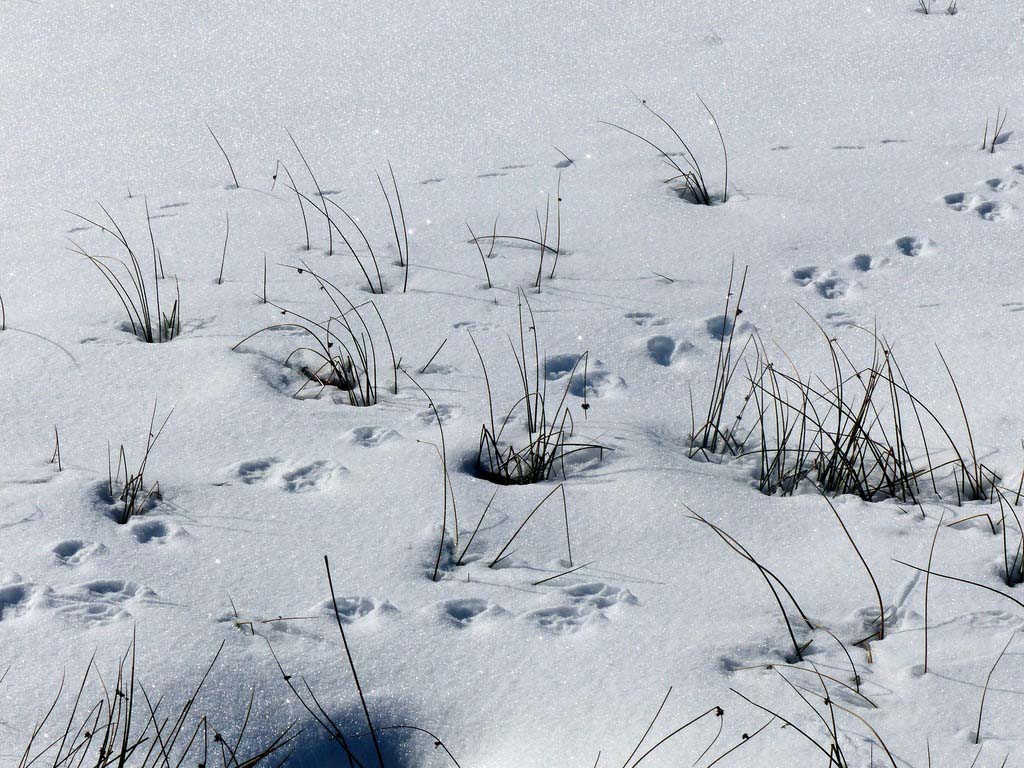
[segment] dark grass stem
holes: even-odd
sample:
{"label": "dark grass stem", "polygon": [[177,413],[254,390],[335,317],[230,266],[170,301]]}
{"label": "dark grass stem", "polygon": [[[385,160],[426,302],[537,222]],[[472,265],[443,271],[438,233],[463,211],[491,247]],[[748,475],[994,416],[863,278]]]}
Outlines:
{"label": "dark grass stem", "polygon": [[[317,191],[320,201],[322,207],[317,209],[326,217],[328,225],[327,229],[328,233],[328,255],[333,256],[333,241],[332,222],[327,206],[324,194],[311,167],[294,137],[286,127],[285,131],[299,156],[309,175]],[[305,216],[303,212],[303,218],[305,223]],[[308,234],[307,236],[307,248],[308,246]],[[293,182],[293,189],[296,189]],[[291,180],[291,174],[289,173],[289,177]]]}
{"label": "dark grass stem", "polygon": [[222,257],[217,282],[218,286],[223,284],[223,277],[230,231],[230,223],[229,214],[225,211],[225,233],[222,251]]}
{"label": "dark grass stem", "polygon": [[377,736],[362,687],[359,680],[351,651],[349,646],[337,603],[329,562],[328,556],[324,554],[324,563],[331,595],[333,611],[342,640],[345,653],[362,708],[369,733],[371,737],[378,761],[379,768],[384,768],[384,760]]}
{"label": "dark grass stem", "polygon": [[236,189],[241,188],[230,159],[226,151],[209,124],[206,124],[207,129],[214,140],[217,146],[224,158],[227,164],[232,177],[234,188]]}
{"label": "dark grass stem", "polygon": [[284,168],[289,180],[289,188],[294,192],[299,207],[302,220],[305,238],[305,250],[309,251],[311,248],[310,244],[309,229],[303,200],[303,196],[299,191],[292,175],[286,164],[281,163],[281,167]]}
{"label": "dark grass stem", "polygon": [[884,602],[877,581],[861,551],[835,506],[828,498],[823,496],[828,505],[842,528],[843,532],[864,568],[869,578],[875,593],[879,610],[879,629],[877,635],[879,640],[884,640],[885,636],[885,613]]}
{"label": "dark grass stem", "polygon": [[923,639],[924,647],[924,654],[923,673],[927,674],[928,670],[929,652],[929,609],[930,579],[932,572],[932,564],[939,531],[941,530],[945,512],[943,511],[937,524],[930,545],[927,566],[925,573],[924,600],[924,607],[923,611],[924,623]]}
{"label": "dark grass stem", "polygon": [[1012,633],[987,674],[981,697],[979,708],[978,722],[975,737],[975,744],[981,744],[981,732],[984,706],[991,680],[996,668],[1009,648],[1016,635],[1016,631]]}
{"label": "dark grass stem", "polygon": [[59,432],[56,424],[54,427],[54,439],[55,445],[53,453],[50,460],[51,464],[56,463],[59,472],[63,470],[62,464]]}
{"label": "dark grass stem", "polygon": [[530,520],[549,498],[559,491],[563,491],[563,502],[564,500],[564,491],[561,483],[545,495],[541,500],[526,516],[506,543],[488,566],[492,568],[502,559],[505,553],[522,531]]}
{"label": "dark grass stem", "polygon": [[450,492],[451,505],[453,513],[454,545],[457,551],[459,539],[457,507],[454,491],[448,471],[447,452],[442,418],[431,396],[404,368],[403,372],[425,397],[437,423],[440,439],[440,447],[438,451],[442,466],[442,488],[443,492],[442,515],[442,521],[437,554],[432,575],[432,581],[437,581],[439,577],[441,562],[444,550],[447,531],[447,524]]}

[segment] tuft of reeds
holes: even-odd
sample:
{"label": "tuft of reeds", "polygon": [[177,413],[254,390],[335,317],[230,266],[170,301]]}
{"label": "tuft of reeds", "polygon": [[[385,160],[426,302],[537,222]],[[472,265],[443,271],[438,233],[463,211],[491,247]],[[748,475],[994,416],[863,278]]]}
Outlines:
{"label": "tuft of reeds", "polygon": [[[284,168],[289,180],[289,187],[295,195],[299,206],[300,213],[302,220],[305,238],[305,244],[304,249],[307,251],[311,250],[310,242],[308,221],[306,216],[303,196],[299,191],[292,175],[286,164],[280,163],[281,167]],[[274,180],[274,184],[276,185],[277,176],[275,173]]]}
{"label": "tuft of reeds", "polygon": [[[310,249],[309,229],[304,203],[308,203],[316,211],[326,219],[328,234],[328,256],[334,255],[334,237],[338,236],[349,253],[355,260],[371,293],[382,294],[386,292],[386,286],[381,273],[377,254],[366,231],[358,218],[324,192],[296,140],[286,128],[288,135],[316,189],[316,200],[301,191],[285,163],[280,163],[288,177],[287,187],[297,196],[305,234],[306,251]],[[409,236],[410,231],[407,225],[404,205],[392,164],[387,162],[390,181],[390,191],[380,173],[375,173],[378,186],[382,193],[397,254],[397,265],[403,269],[402,291],[407,293],[411,262]],[[363,260],[368,256],[372,266],[372,274]],[[341,225],[347,221],[348,232]],[[362,247],[353,244],[361,240]],[[366,255],[360,256],[360,250]]]}
{"label": "tuft of reeds", "polygon": [[[1004,582],[1011,588],[1024,583],[1024,529],[1016,509],[1016,504],[1011,504],[1001,489],[997,488],[997,496],[999,503],[1001,516],[1000,527],[1001,532],[1004,573]],[[1016,524],[1018,537],[1016,545],[1012,547],[1009,537],[1010,526],[1007,517],[1008,511]]]}
{"label": "tuft of reeds", "polygon": [[[785,369],[773,363],[765,345],[756,335],[734,355],[734,337],[743,289],[733,305],[730,290],[725,317],[734,327],[721,337],[707,413],[701,426],[691,430],[689,457],[708,459],[715,453],[742,459],[756,458],[755,480],[762,493],[788,495],[809,480],[826,496],[853,494],[867,501],[890,499],[916,504],[925,496],[941,497],[949,488],[940,489],[939,475],[949,472],[957,504],[977,500],[996,501],[1000,477],[979,460],[972,427],[959,385],[940,350],[939,355],[948,376],[962,416],[967,442],[965,449],[936,413],[913,393],[890,343],[876,330],[860,329],[871,341],[871,355],[866,366],[855,363],[840,341],[811,318],[825,341],[831,368],[825,373],[802,375],[788,356]],[[741,363],[745,365],[747,389],[734,419],[727,421],[723,415],[738,397],[730,396],[731,384]],[[753,360],[744,357],[752,348]]]}
{"label": "tuft of reeds", "polygon": [[[151,502],[159,500],[161,496],[159,483],[155,482],[147,488],[145,475],[151,453],[174,410],[169,411],[157,428],[156,423],[157,404],[154,403],[145,446],[141,459],[135,468],[131,469],[128,462],[127,454],[123,445],[119,448],[115,472],[108,443],[108,480],[107,489],[109,498],[115,506],[115,520],[120,524],[127,524],[133,517],[143,514],[149,507]],[[59,458],[59,442],[54,454]]]}
{"label": "tuft of reeds", "polygon": [[496,498],[498,489],[496,488],[483,510],[477,524],[474,529],[461,553],[453,563],[457,567],[462,565],[465,557],[473,543],[494,500]]}
{"label": "tuft of reeds", "polygon": [[475,245],[481,260],[487,284],[488,290],[493,288],[488,262],[494,255],[494,250],[497,239],[497,225],[498,219],[496,216],[487,254],[485,255],[480,241],[467,221],[466,226],[470,236],[470,242]]}
{"label": "tuft of reeds", "polygon": [[[827,345],[832,365],[831,376],[827,384],[820,378],[816,381],[799,379],[780,372],[781,378],[798,389],[802,396],[795,416],[801,420],[802,433],[811,435],[796,450],[797,480],[809,474],[824,494],[835,496],[850,493],[869,501],[885,497],[915,503],[920,492],[919,481],[925,471],[915,468],[907,438],[909,424],[920,425],[919,404],[904,386],[890,346],[874,333],[871,363],[865,368],[856,368],[836,338],[829,335],[819,326]],[[787,409],[790,405],[773,392],[769,394],[776,406]],[[928,447],[922,428],[919,439]],[[766,492],[776,491],[769,483]],[[917,420],[909,420],[911,412]]]}
{"label": "tuft of reeds", "polygon": [[[549,499],[557,493],[561,492],[562,507],[565,524],[566,540],[569,564],[572,568],[572,553],[568,519],[568,507],[564,488],[564,484],[559,484],[540,500],[526,516],[502,548],[495,556],[488,567],[492,568],[505,558],[509,548],[536,513],[545,503]],[[482,524],[483,518],[482,514],[480,521]]]}
{"label": "tuft of reeds", "polygon": [[[333,255],[333,241],[332,222],[324,194],[317,179],[297,142],[289,130],[284,129],[300,158],[316,188],[320,201],[320,205],[311,202],[316,210],[324,215],[327,220],[328,228],[328,255]],[[288,173],[292,190],[299,194],[298,190],[290,173]],[[305,213],[300,201],[304,225],[306,224]],[[307,230],[307,251],[309,247],[308,228]]]}
{"label": "tuft of reeds", "polygon": [[986,119],[981,150],[994,154],[996,146],[1006,142],[1009,138],[1009,134],[1003,131],[1008,115],[1008,110],[1001,108],[997,108],[995,119],[992,124],[992,132],[990,137],[989,132],[990,123],[988,117]]}
{"label": "tuft of reeds", "polygon": [[673,185],[681,199],[696,204],[707,206],[728,202],[728,153],[722,132],[716,117],[701,97],[697,94],[697,99],[710,118],[716,131],[723,155],[724,163],[723,182],[721,195],[717,196],[709,189],[701,163],[679,131],[661,114],[650,106],[645,99],[637,98],[642,107],[657,119],[669,132],[681,147],[681,151],[670,152],[644,135],[617,124],[605,121],[600,122],[635,137],[655,150],[674,173],[665,183]]}
{"label": "tuft of reeds", "polygon": [[136,337],[148,343],[158,343],[172,340],[181,333],[180,288],[176,281],[176,295],[168,313],[164,312],[161,304],[160,283],[162,268],[152,229],[152,222],[148,205],[146,200],[146,218],[152,256],[152,291],[140,258],[121,228],[107,209],[101,203],[99,206],[107,220],[107,224],[99,223],[80,214],[68,211],[72,215],[93,226],[114,239],[127,256],[127,261],[117,257],[93,255],[72,239],[73,251],[85,257],[98,270],[113,289],[126,314],[129,326]]}
{"label": "tuft of reeds", "polygon": [[351,254],[356,261],[366,281],[370,293],[382,294],[386,291],[376,254],[368,237],[356,218],[340,205],[327,197],[326,202],[341,212],[355,229],[363,243],[372,263],[376,284],[372,280],[350,239],[345,234],[334,222],[333,219],[328,219],[329,223],[339,234]]}
{"label": "tuft of reeds", "polygon": [[[743,449],[752,451],[758,458],[757,484],[760,491],[770,495],[777,492],[786,495],[791,494],[810,471],[811,454],[808,443],[814,432],[809,429],[809,420],[801,417],[809,406],[807,390],[797,386],[799,405],[793,409],[780,404],[789,402],[791,388],[769,358],[763,343],[756,335],[753,342],[758,355],[753,368],[747,367],[747,375],[751,385],[747,398],[754,404],[755,426],[744,437],[737,437]],[[754,446],[750,449],[745,448],[753,440]]]}
{"label": "tuft of reeds", "polygon": [[[393,168],[390,161],[388,161],[388,168],[398,210],[398,220],[395,215],[395,207],[392,203],[390,195],[383,182],[379,173],[376,174],[378,184],[385,199],[394,236],[398,258],[398,265],[404,269],[403,292],[407,292],[410,262],[408,233],[402,200],[399,191]],[[399,235],[399,220],[401,228],[401,239]]]}
{"label": "tuft of reeds", "polygon": [[[917,11],[925,15],[930,15],[932,12],[934,0],[918,0],[918,4]],[[958,0],[949,0],[944,12],[948,15],[956,15],[958,12]]]}
{"label": "tuft of reeds", "polygon": [[[345,392],[350,406],[372,406],[379,402],[377,347],[376,334],[382,332],[390,352],[393,377],[393,392],[397,395],[399,362],[396,358],[387,327],[375,302],[371,299],[356,305],[333,282],[304,265],[300,266],[285,265],[302,275],[308,275],[327,298],[334,311],[322,322],[269,301],[281,314],[295,319],[264,327],[241,340],[232,349],[237,349],[253,338],[267,331],[290,328],[301,332],[310,341],[294,348],[284,359],[284,366],[295,366],[305,380],[294,396],[299,396],[310,386],[318,387],[316,397],[329,387]],[[377,320],[376,328],[372,328],[363,312],[371,308]]]}
{"label": "tuft of reeds", "polygon": [[[512,337],[508,338],[516,365],[522,394],[513,404],[499,423],[496,419],[488,369],[475,339],[470,335],[483,371],[488,400],[489,420],[482,425],[477,454],[476,469],[479,476],[495,483],[506,485],[519,485],[541,482],[550,478],[559,471],[566,477],[565,459],[578,452],[595,451],[601,456],[606,448],[595,442],[575,439],[575,425],[567,398],[578,370],[587,358],[587,351],[579,356],[568,375],[564,391],[554,408],[549,408],[547,394],[547,368],[541,366],[538,335],[532,309],[524,292],[520,291],[518,310],[518,347]],[[521,414],[525,421],[525,433],[520,444],[507,436],[515,418]]]}
{"label": "tuft of reeds", "polygon": [[[559,254],[562,252],[561,243],[561,207],[563,200],[561,190],[561,172],[559,172],[556,188],[554,208],[554,221],[552,221],[552,207],[551,194],[547,195],[543,220],[538,209],[534,213],[538,232],[536,237],[514,234],[498,234],[497,229],[498,216],[495,220],[491,235],[476,236],[471,227],[467,224],[470,234],[469,243],[476,246],[482,260],[489,287],[492,287],[487,262],[493,256],[496,243],[504,241],[526,247],[536,246],[538,253],[538,267],[531,285],[537,292],[541,291],[544,272],[545,259],[550,256],[553,262],[547,279],[555,278]],[[486,258],[481,247],[485,243],[489,246]]]}
{"label": "tuft of reeds", "polygon": [[742,443],[737,434],[738,427],[742,412],[730,424],[725,421],[731,385],[739,364],[750,341],[749,337],[740,348],[736,347],[736,335],[740,324],[739,319],[743,312],[742,303],[747,276],[747,268],[745,267],[737,289],[734,293],[735,267],[734,263],[730,269],[720,332],[715,368],[706,414],[702,423],[698,426],[693,415],[692,393],[690,399],[691,409],[690,458],[701,456],[706,459],[712,454],[738,454],[742,449]]}
{"label": "tuft of reeds", "polygon": [[[207,768],[257,768],[264,765],[278,767],[284,762],[278,758],[298,733],[293,722],[269,738],[253,738],[248,730],[255,703],[255,688],[240,709],[241,724],[233,735],[217,727],[212,715],[197,713],[196,703],[223,650],[223,643],[187,698],[176,703],[162,696],[156,698],[140,681],[136,663],[136,643],[134,635],[130,645],[119,661],[113,678],[104,678],[91,658],[79,684],[67,690],[66,679],[62,678],[57,694],[47,711],[31,730],[16,768],[30,768],[43,762],[55,768],[164,768],[169,766],[198,765]],[[65,720],[57,721],[58,714],[71,706]]]}
{"label": "tuft of reeds", "polygon": [[[367,284],[368,291],[373,294],[382,294],[386,292],[377,257],[368,237],[356,219],[337,203],[329,198],[325,198],[325,210],[321,210],[310,198],[303,193],[296,190],[300,197],[310,203],[316,210],[327,218],[329,228],[340,236],[349,252],[355,260]],[[363,242],[372,263],[374,277],[371,276],[358,252],[347,235],[330,215],[330,210],[326,208],[326,204],[329,204],[342,213],[358,233]]]}

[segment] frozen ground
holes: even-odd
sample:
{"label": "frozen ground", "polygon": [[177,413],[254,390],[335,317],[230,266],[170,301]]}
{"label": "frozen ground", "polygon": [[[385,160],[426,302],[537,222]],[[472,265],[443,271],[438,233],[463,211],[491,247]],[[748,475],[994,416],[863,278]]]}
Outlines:
{"label": "frozen ground", "polygon": [[[137,630],[139,677],[171,700],[191,688],[222,641],[226,646],[197,707],[232,733],[255,686],[254,738],[303,719],[292,759],[307,764],[346,764],[282,682],[265,638],[290,674],[306,676],[326,710],[365,743],[360,712],[329,601],[322,557],[328,554],[357,669],[376,725],[414,724],[438,734],[465,768],[588,766],[626,761],[670,686],[674,692],[636,758],[674,728],[716,705],[724,709],[721,737],[697,764],[705,766],[772,719],[729,689],[775,711],[828,746],[832,721],[813,667],[843,683],[825,681],[834,710],[846,765],[971,766],[1018,765],[1021,758],[1024,640],[1015,639],[992,676],[976,746],[981,689],[1001,649],[1024,625],[1024,608],[977,586],[930,580],[929,671],[923,674],[924,577],[894,559],[924,566],[937,524],[987,512],[999,524],[999,505],[930,498],[921,506],[840,496],[834,503],[878,582],[887,615],[885,638],[853,645],[876,629],[877,601],[869,578],[825,500],[807,483],[792,498],[758,493],[750,461],[703,462],[689,459],[690,399],[706,407],[730,265],[749,266],[741,334],[753,330],[805,371],[830,372],[825,343],[800,304],[866,365],[872,345],[859,326],[878,327],[892,343],[915,392],[966,446],[961,411],[934,344],[940,345],[964,397],[979,458],[1015,490],[1021,474],[1024,151],[1016,133],[988,153],[979,151],[985,121],[1008,107],[1007,134],[1024,120],[1024,9],[1010,1],[961,0],[958,15],[915,13],[915,2],[472,3],[166,3],[0,0],[0,287],[8,328],[0,333],[0,672],[0,762],[13,767],[66,672],[72,688],[93,654],[107,679]],[[517,371],[505,334],[518,334],[517,289],[527,291],[553,393],[566,387],[575,357],[589,351],[587,387],[574,383],[567,398],[579,433],[614,450],[567,468],[565,495],[575,573],[535,586],[569,567],[560,502],[541,507],[496,569],[486,567],[530,510],[563,479],[499,490],[464,563],[431,581],[443,507],[437,424],[426,398],[402,375],[393,395],[386,346],[379,347],[380,404],[355,408],[332,396],[293,398],[302,375],[281,363],[300,337],[284,330],[234,344],[282,317],[260,299],[265,256],[270,301],[322,320],[332,310],[309,276],[279,266],[303,260],[359,301],[375,298],[403,366],[430,395],[442,416],[462,549],[496,486],[468,472],[489,407],[470,331],[481,347],[499,411],[515,401]],[[100,274],[70,244],[114,257],[113,241],[65,211],[100,217],[99,200],[148,259],[147,202],[165,270],[164,301],[180,282],[183,332],[168,344],[143,344],[123,329],[124,311]],[[722,156],[698,92],[717,115],[729,150],[729,202],[705,208],[680,200],[662,181],[671,174],[650,147],[598,121],[610,121],[670,143],[671,136],[636,102],[635,92],[668,117],[700,157],[713,193],[722,193]],[[328,255],[325,219],[306,203],[313,249],[306,253],[299,207],[276,163],[285,162],[306,195],[319,200],[284,129],[290,128],[328,196],[360,219],[377,253],[387,293],[372,298],[350,253]],[[108,443],[138,461],[155,400],[160,416],[175,408],[146,468],[163,499],[124,526],[112,521],[105,499]],[[1002,581],[1003,534],[980,517],[940,532],[933,567],[1024,599]],[[465,226],[531,237],[561,174],[561,251],[556,275],[534,290],[538,250],[499,242],[485,276]],[[829,765],[828,756],[777,718],[719,766]],[[807,630],[788,606],[807,653],[800,663],[761,573],[688,515],[688,507],[729,532],[784,581],[818,629]],[[402,194],[412,263],[407,292],[375,172],[392,162]],[[719,728],[708,716],[643,760],[648,765],[692,765]],[[383,731],[389,765],[445,765],[449,758],[420,733]],[[237,190],[205,124],[222,140],[242,186]],[[231,217],[223,284],[218,283],[226,215]],[[869,701],[851,693],[853,660]],[[50,463],[57,426],[63,471]],[[1021,536],[1007,517],[1011,549]]]}

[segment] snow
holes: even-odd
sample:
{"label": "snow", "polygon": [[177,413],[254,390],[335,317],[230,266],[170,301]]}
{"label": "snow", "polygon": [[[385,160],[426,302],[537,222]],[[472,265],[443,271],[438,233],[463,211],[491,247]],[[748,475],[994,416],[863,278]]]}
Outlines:
{"label": "snow", "polygon": [[[711,387],[730,267],[749,268],[739,335],[753,332],[804,370],[830,374],[826,343],[802,307],[865,365],[875,324],[892,344],[915,393],[966,444],[961,410],[935,344],[956,376],[980,459],[1014,489],[1022,472],[1019,331],[1024,155],[1017,135],[979,152],[985,121],[1007,107],[1009,132],[1023,112],[1024,12],[1012,3],[963,0],[956,15],[915,13],[915,3],[584,3],[96,3],[8,0],[0,5],[0,288],[8,327],[0,335],[0,672],[0,763],[14,766],[65,675],[72,687],[93,655],[107,682],[137,631],[139,678],[170,701],[188,695],[223,641],[225,645],[196,709],[236,731],[255,685],[254,739],[303,721],[291,760],[306,766],[344,761],[288,691],[272,656],[368,745],[328,590],[323,555],[329,556],[342,619],[375,724],[429,728],[467,768],[601,765],[627,759],[670,687],[673,693],[636,758],[674,728],[720,705],[722,734],[699,763],[703,767],[771,719],[731,688],[829,743],[825,724],[782,678],[820,693],[813,667],[852,686],[850,660],[824,629],[808,631],[788,609],[808,653],[795,662],[785,624],[760,572],[692,517],[691,510],[731,534],[785,582],[809,617],[846,644],[871,703],[830,682],[830,696],[875,728],[901,766],[958,765],[996,766],[1019,755],[1024,647],[1012,642],[989,684],[979,745],[974,744],[983,685],[1001,649],[1024,625],[1024,609],[1002,596],[936,577],[929,580],[929,672],[923,673],[924,576],[895,560],[925,567],[937,524],[986,513],[999,523],[999,504],[927,498],[922,506],[844,496],[832,501],[876,578],[886,609],[886,638],[855,647],[879,613],[872,582],[825,500],[807,483],[791,498],[758,494],[750,461],[689,459],[690,393],[701,410]],[[286,267],[303,261],[357,302],[376,301],[402,366],[430,396],[442,418],[459,541],[449,506],[440,580],[431,580],[441,538],[443,487],[438,426],[426,397],[402,374],[394,395],[387,345],[376,335],[380,404],[353,408],[335,388],[294,397],[302,374],[281,364],[302,338],[286,329],[243,338],[285,318],[261,300],[265,256],[271,302],[317,320],[333,311],[311,276]],[[550,398],[565,396],[580,436],[610,449],[541,484],[499,487],[469,472],[488,413],[487,389],[470,333],[486,362],[499,420],[522,393],[507,334],[518,340],[520,289],[533,309]],[[100,202],[124,229],[152,280],[146,204],[166,273],[161,299],[181,288],[182,334],[168,344],[143,344],[130,334],[114,293],[68,238],[94,254],[121,255],[110,238],[66,212],[101,220]],[[673,143],[636,95],[670,119],[700,159],[713,194],[721,194],[723,161],[699,93],[720,123],[729,154],[729,202],[709,207],[687,204],[661,182],[672,174],[651,148],[601,120]],[[338,236],[328,257],[325,219],[307,202],[311,252],[280,160],[312,201],[320,200],[285,130],[292,132],[326,194],[360,221],[378,256],[386,293],[374,296]],[[1023,598],[1002,582],[1002,537],[980,516],[939,532],[933,568]],[[139,462],[155,403],[158,420],[174,409],[145,469],[161,496],[125,526],[110,519],[107,445]],[[488,261],[491,290],[466,227],[532,238],[561,181],[559,266],[536,291],[537,249],[502,240]],[[718,765],[795,766],[829,759],[778,718]],[[376,172],[391,162],[402,195],[411,255],[408,292]],[[446,765],[450,759],[422,733],[381,731],[390,765]],[[644,759],[645,766],[692,764],[716,735],[711,715]],[[891,764],[864,721],[835,710],[849,765]],[[495,568],[487,567],[529,512],[562,481],[565,486],[539,509]],[[242,186],[237,190],[207,125],[224,145]],[[231,217],[223,284],[218,284],[226,213]],[[454,563],[496,489],[462,566]],[[587,385],[569,371],[587,351]],[[50,462],[57,427],[62,469]]]}

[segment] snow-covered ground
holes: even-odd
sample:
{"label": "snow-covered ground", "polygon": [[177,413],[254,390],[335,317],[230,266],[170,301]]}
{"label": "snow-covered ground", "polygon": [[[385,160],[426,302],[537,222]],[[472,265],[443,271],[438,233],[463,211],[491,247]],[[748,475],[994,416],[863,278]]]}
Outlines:
{"label": "snow-covered ground", "polygon": [[[412,724],[437,734],[465,768],[633,764],[662,737],[710,708],[721,707],[642,759],[644,765],[712,764],[742,766],[827,765],[835,729],[843,765],[971,766],[1016,765],[1021,758],[1024,639],[1014,640],[991,676],[978,740],[981,693],[999,652],[1024,625],[1023,592],[1004,583],[1004,539],[1012,555],[1021,537],[1014,517],[985,500],[957,506],[947,466],[917,504],[840,495],[832,501],[876,580],[885,608],[885,636],[855,644],[878,630],[873,583],[825,498],[807,481],[791,497],[758,493],[755,458],[691,460],[691,406],[707,411],[731,266],[749,267],[736,343],[755,331],[780,367],[829,380],[832,361],[814,318],[864,367],[872,360],[871,327],[889,341],[912,388],[966,452],[969,438],[938,344],[964,399],[978,461],[998,474],[1012,502],[1021,475],[1024,150],[1014,130],[1024,118],[1024,9],[1009,0],[962,0],[956,15],[916,12],[913,0],[876,2],[506,3],[169,3],[2,0],[0,19],[0,287],[7,322],[0,339],[0,674],[0,763],[14,766],[66,674],[65,695],[36,748],[62,736],[74,690],[92,655],[109,686],[135,631],[138,675],[151,699],[182,702],[223,642],[225,646],[195,709],[236,734],[254,687],[253,744],[300,720],[291,760],[308,765],[349,763],[288,689],[274,660],[309,685],[371,766],[363,717],[330,601],[323,556],[328,555],[348,641],[389,766],[449,764],[426,734],[383,727]],[[550,410],[566,394],[577,438],[611,450],[577,454],[543,483],[499,487],[472,471],[489,402],[474,339],[486,363],[498,421],[522,393],[516,362],[523,296],[532,308]],[[306,386],[294,349],[312,341],[293,328],[246,336],[272,324],[339,314],[301,262],[360,304],[375,339],[380,403],[356,408],[339,389]],[[137,341],[113,290],[79,250],[124,258],[114,239],[68,212],[108,225],[101,204],[123,229],[154,289],[146,205],[163,267],[163,310],[180,288],[181,335],[166,344]],[[699,158],[712,194],[721,195],[724,165],[716,132],[696,94],[715,112],[729,153],[728,202],[707,207],[681,200],[663,180],[674,174],[654,150],[606,121],[680,148],[638,97],[667,117]],[[154,405],[159,422],[174,408],[145,468],[146,489],[159,481],[160,498],[123,526],[110,517],[108,447],[140,462]],[[337,232],[331,256],[318,193],[285,129],[292,133],[326,196],[360,222],[378,258],[385,293],[375,295]],[[466,229],[535,239],[550,204],[549,245],[554,243],[556,189],[561,191],[558,269],[547,251],[539,292],[537,247],[503,238],[483,265]],[[767,578],[692,515],[727,530],[788,588],[815,628],[781,595],[804,656],[797,658]],[[376,170],[389,190],[392,163],[408,228],[408,288]],[[923,672],[925,576],[898,561],[924,567],[941,517],[932,569],[1005,593],[932,576],[929,585],[928,673]],[[327,206],[376,284],[366,246],[336,206]],[[1004,108],[1010,113],[994,153],[979,151],[983,131]],[[436,412],[441,418],[457,525],[443,483]],[[370,299],[383,317],[402,371],[396,378]],[[280,160],[302,190],[312,247],[307,253],[300,207]],[[554,490],[494,568],[488,567],[533,508]],[[729,422],[746,390],[742,363],[728,405]],[[670,687],[673,692],[642,746],[632,753]],[[207,124],[225,147],[241,187],[237,188]],[[493,494],[493,501],[461,564],[455,565]],[[446,543],[433,581],[446,499]],[[88,707],[102,695],[96,678],[85,688]],[[586,383],[571,367],[586,351]],[[524,435],[521,405],[509,430]]]}

